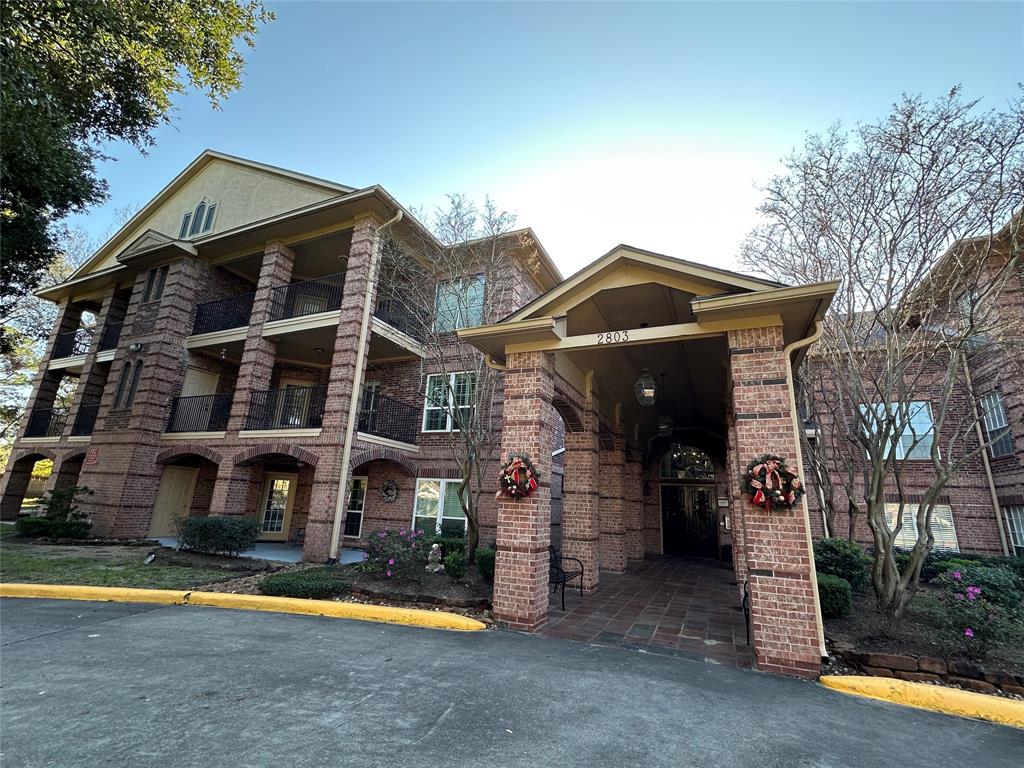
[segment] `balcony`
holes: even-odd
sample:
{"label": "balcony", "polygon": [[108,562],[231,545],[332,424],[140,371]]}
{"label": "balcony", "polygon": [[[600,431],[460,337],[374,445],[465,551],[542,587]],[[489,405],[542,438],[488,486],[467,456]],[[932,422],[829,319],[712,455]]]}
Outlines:
{"label": "balcony", "polygon": [[357,431],[404,443],[415,444],[419,433],[422,412],[418,408],[382,395],[373,394],[368,401],[363,403],[358,414]]}
{"label": "balcony", "polygon": [[319,429],[322,425],[327,391],[326,385],[317,387],[290,387],[283,389],[252,392],[245,430]]}
{"label": "balcony", "polygon": [[233,398],[233,393],[218,393],[216,394],[180,397],[173,400],[166,431],[171,433],[194,432],[218,432],[226,430]]}
{"label": "balcony", "polygon": [[80,328],[76,330],[59,333],[56,338],[51,357],[55,359],[85,355],[89,350],[94,333],[94,328]]}
{"label": "balcony", "polygon": [[68,416],[68,408],[34,408],[30,415],[25,434],[26,438],[59,438],[63,432]]}
{"label": "balcony", "polygon": [[108,322],[104,325],[100,339],[98,350],[100,352],[116,349],[121,334],[123,323],[119,321],[117,322]]}
{"label": "balcony", "polygon": [[194,335],[247,326],[250,322],[255,292],[251,292],[212,302],[208,302],[198,305],[192,331]]}
{"label": "balcony", "polygon": [[378,301],[373,314],[378,319],[410,337],[418,341],[423,341],[425,337],[423,322],[405,307],[393,300],[385,299]]}
{"label": "balcony", "polygon": [[305,316],[340,309],[345,276],[345,272],[300,282],[293,283],[273,289],[271,299],[269,321],[274,321]]}
{"label": "balcony", "polygon": [[90,405],[80,404],[71,432],[71,436],[88,436],[93,434],[99,408],[99,404]]}

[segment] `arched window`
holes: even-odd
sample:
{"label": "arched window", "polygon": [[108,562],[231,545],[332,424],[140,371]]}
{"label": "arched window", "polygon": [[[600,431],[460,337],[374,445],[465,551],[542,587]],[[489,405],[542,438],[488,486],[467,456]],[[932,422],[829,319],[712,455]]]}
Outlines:
{"label": "arched window", "polygon": [[200,202],[197,206],[193,215],[189,235],[191,237],[199,234],[202,230],[205,218],[206,210],[206,206],[205,202]]}
{"label": "arched window", "polygon": [[661,463],[660,478],[665,479],[692,480],[714,480],[714,465],[710,458],[702,451],[690,446],[685,446],[679,443],[673,443],[665,454]]}

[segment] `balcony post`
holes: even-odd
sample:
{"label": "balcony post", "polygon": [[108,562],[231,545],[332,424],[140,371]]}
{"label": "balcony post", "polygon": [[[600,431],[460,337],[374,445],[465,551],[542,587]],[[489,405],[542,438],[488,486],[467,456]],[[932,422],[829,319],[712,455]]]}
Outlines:
{"label": "balcony post", "polygon": [[19,439],[24,437],[33,410],[39,408],[52,408],[60,383],[64,375],[62,371],[50,371],[48,367],[53,355],[54,347],[60,334],[77,329],[80,325],[82,309],[66,299],[59,306],[57,316],[47,344],[46,351],[40,363],[39,370],[34,380],[31,394],[28,399],[18,432]]}
{"label": "balcony post", "polygon": [[295,255],[293,251],[281,243],[270,243],[266,247],[257,286],[237,378],[236,390],[227,427],[227,432],[236,434],[245,428],[252,391],[269,390],[278,342],[263,337],[263,328],[270,316],[275,288],[285,285],[290,281]]}
{"label": "balcony post", "polygon": [[95,331],[88,351],[70,407],[68,416],[63,433],[63,440],[71,436],[82,403],[91,405],[100,403],[109,373],[109,364],[97,364],[96,359],[104,330],[112,317],[122,317],[125,301],[114,288],[104,297],[100,311],[96,319]]}

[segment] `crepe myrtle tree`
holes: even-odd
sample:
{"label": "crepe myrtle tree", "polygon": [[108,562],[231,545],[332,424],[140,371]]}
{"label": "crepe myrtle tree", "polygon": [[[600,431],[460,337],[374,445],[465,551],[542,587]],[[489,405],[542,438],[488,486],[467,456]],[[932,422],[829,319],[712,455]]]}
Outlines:
{"label": "crepe myrtle tree", "polygon": [[[934,101],[905,95],[883,119],[847,130],[837,126],[808,138],[785,162],[785,172],[766,185],[761,222],[743,243],[742,263],[785,283],[838,281],[839,286],[817,342],[801,367],[804,391],[816,392],[814,418],[826,424],[830,439],[815,441],[812,474],[843,468],[832,480],[844,485],[850,504],[862,504],[873,542],[872,582],[882,614],[892,623],[900,617],[917,588],[922,563],[934,544],[932,514],[946,487],[967,464],[980,461],[989,439],[979,424],[980,410],[970,374],[985,369],[987,386],[1022,375],[1018,368],[995,370],[994,357],[1021,362],[1021,307],[1000,299],[1021,288],[1021,209],[1024,204],[1024,113],[1020,97],[1003,110],[982,111],[977,102],[963,99],[958,87]],[[904,567],[897,565],[895,545],[905,522],[904,508],[918,532]],[[828,484],[818,501],[831,504]],[[899,506],[886,509],[887,496]]]}
{"label": "crepe myrtle tree", "polygon": [[457,329],[496,322],[522,304],[526,284],[541,265],[535,242],[527,230],[514,231],[516,216],[497,207],[488,197],[480,207],[464,195],[449,195],[446,204],[429,214],[418,212],[418,218],[428,223],[429,232],[407,235],[401,240],[385,238],[381,245],[381,276],[377,308],[399,315],[421,342],[425,353],[421,361],[420,392],[428,408],[426,428],[442,437],[459,470],[458,498],[466,520],[466,559],[472,564],[479,541],[481,499],[494,495],[496,466],[500,450],[500,393],[504,383],[500,371],[491,366],[480,351],[458,339]]}

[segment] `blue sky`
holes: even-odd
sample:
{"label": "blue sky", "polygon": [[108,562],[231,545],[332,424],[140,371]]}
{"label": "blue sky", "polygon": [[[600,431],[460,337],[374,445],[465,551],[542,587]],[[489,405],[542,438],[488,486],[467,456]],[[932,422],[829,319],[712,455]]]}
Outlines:
{"label": "blue sky", "polygon": [[536,231],[565,275],[574,271],[621,242],[725,267],[733,266],[738,244],[755,220],[758,190],[807,131],[881,117],[902,92],[941,95],[957,82],[987,106],[1004,108],[1024,78],[1024,3],[630,3],[568,4],[284,2],[270,5],[279,18],[262,30],[248,58],[244,87],[214,112],[201,95],[190,93],[178,99],[174,123],[157,131],[157,144],[144,158],[133,147],[114,145],[99,171],[110,183],[111,201],[74,220],[95,235],[110,231],[116,207],[142,205],[206,146],[360,187],[379,182],[407,206],[435,206],[449,191],[491,196]]}

